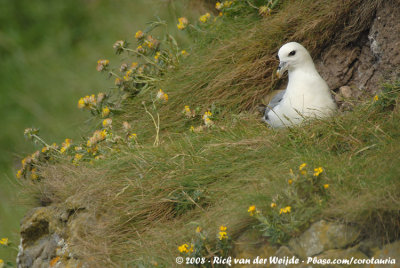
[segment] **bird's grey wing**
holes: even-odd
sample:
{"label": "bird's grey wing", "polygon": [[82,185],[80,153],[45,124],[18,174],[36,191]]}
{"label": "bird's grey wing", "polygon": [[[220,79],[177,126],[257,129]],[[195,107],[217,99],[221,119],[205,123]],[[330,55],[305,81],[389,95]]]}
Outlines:
{"label": "bird's grey wing", "polygon": [[268,117],[267,115],[269,112],[270,111],[280,103],[283,98],[283,97],[286,92],[286,90],[282,90],[284,91],[281,91],[274,96],[269,103],[266,108],[265,111],[264,115],[265,119],[268,119]]}

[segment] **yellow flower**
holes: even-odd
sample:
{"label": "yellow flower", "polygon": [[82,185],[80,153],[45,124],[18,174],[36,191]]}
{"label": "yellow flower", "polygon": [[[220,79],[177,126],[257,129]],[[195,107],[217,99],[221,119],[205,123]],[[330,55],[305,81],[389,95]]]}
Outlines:
{"label": "yellow flower", "polygon": [[104,119],[102,123],[102,124],[104,128],[112,128],[112,119],[110,118],[106,118],[108,119]]}
{"label": "yellow flower", "polygon": [[185,17],[180,17],[182,18],[178,18],[179,24],[177,24],[178,29],[181,30],[185,29],[189,22],[188,21]]}
{"label": "yellow flower", "polygon": [[186,244],[182,244],[182,245],[178,247],[178,249],[181,253],[185,253],[189,252],[188,249],[188,245]]}
{"label": "yellow flower", "polygon": [[41,151],[42,153],[46,153],[49,149],[50,148],[46,146],[44,147],[43,147]]}
{"label": "yellow flower", "polygon": [[224,3],[224,7],[230,7],[233,3],[233,1],[225,1]]}
{"label": "yellow flower", "polygon": [[135,37],[136,39],[140,39],[144,37],[144,33],[140,30],[136,32]]}
{"label": "yellow flower", "polygon": [[22,177],[23,170],[22,172],[21,168],[19,171],[18,169],[16,176],[18,179]]}
{"label": "yellow flower", "polygon": [[132,140],[136,140],[137,136],[137,134],[135,133],[133,133],[129,135],[128,138]]}
{"label": "yellow flower", "polygon": [[34,180],[38,179],[39,177],[36,172],[36,169],[32,169],[31,173],[32,171],[31,175],[31,179]]}
{"label": "yellow flower", "polygon": [[317,176],[318,176],[323,172],[323,168],[321,167],[316,168],[314,170],[314,174],[312,175]]}
{"label": "yellow flower", "polygon": [[0,244],[3,245],[7,246],[8,244],[8,238],[3,238],[1,239],[0,240]]}
{"label": "yellow flower", "polygon": [[223,16],[223,12],[219,12],[218,16],[221,17]]}
{"label": "yellow flower", "polygon": [[80,98],[78,102],[78,108],[81,109],[85,107],[85,102],[83,98]]}
{"label": "yellow flower", "polygon": [[199,18],[199,20],[200,22],[205,23],[207,22],[211,15],[209,14],[211,13],[207,13],[203,15]]}
{"label": "yellow flower", "polygon": [[303,170],[307,165],[308,164],[304,163],[299,166],[299,170]]}
{"label": "yellow flower", "polygon": [[226,231],[227,227],[222,225],[220,227],[220,231]]}
{"label": "yellow flower", "polygon": [[0,260],[0,268],[3,268],[4,266],[4,262],[1,258]]}
{"label": "yellow flower", "polygon": [[106,69],[106,68],[109,64],[109,60],[103,59],[101,59],[97,61],[97,68],[96,66],[97,71],[102,71]]}
{"label": "yellow flower", "polygon": [[114,84],[119,87],[123,84],[123,82],[121,78],[116,78]]}
{"label": "yellow flower", "polygon": [[373,99],[374,101],[378,101],[379,100],[379,96],[377,95],[375,95]]}
{"label": "yellow flower", "polygon": [[202,118],[204,119],[202,120],[206,120],[206,118],[208,118],[212,116],[212,113],[210,111],[206,111],[208,112],[205,112]]}
{"label": "yellow flower", "polygon": [[144,46],[139,45],[137,48],[137,51],[140,53],[144,53],[145,51],[143,47]]}
{"label": "yellow flower", "polygon": [[273,202],[270,204],[271,208],[275,208],[276,207],[276,203]]}
{"label": "yellow flower", "polygon": [[157,62],[161,54],[160,52],[157,52],[154,57],[154,58]]}
{"label": "yellow flower", "polygon": [[248,211],[250,214],[250,216],[252,216],[257,213],[257,211],[255,205],[253,205],[249,207]]}
{"label": "yellow flower", "polygon": [[134,62],[132,63],[130,68],[132,69],[136,69],[138,65],[138,63],[136,62]]}
{"label": "yellow flower", "polygon": [[108,116],[110,112],[110,110],[107,106],[103,108],[102,111],[102,116],[103,118]]}
{"label": "yellow flower", "polygon": [[324,189],[328,189],[329,188],[329,184],[325,184],[323,185]]}
{"label": "yellow flower", "polygon": [[188,54],[186,50],[182,50],[181,53],[182,56],[187,56]]}
{"label": "yellow flower", "polygon": [[278,214],[286,213],[284,214],[289,213],[291,212],[291,208],[292,207],[288,206],[284,208],[282,208],[280,209],[280,213]]}
{"label": "yellow flower", "polygon": [[200,233],[202,230],[202,229],[199,225],[196,229],[196,233]]}
{"label": "yellow flower", "polygon": [[194,126],[191,126],[190,129],[191,132],[194,132],[195,130]]}
{"label": "yellow flower", "polygon": [[213,125],[214,122],[209,118],[207,117],[204,121],[206,126],[210,126]]}
{"label": "yellow flower", "polygon": [[159,89],[159,93],[158,91],[156,98],[160,100],[168,101],[168,95],[165,93],[164,93],[162,89]]}
{"label": "yellow flower", "polygon": [[226,232],[225,231],[221,231],[220,233],[219,231],[219,240],[227,239],[228,237]]}
{"label": "yellow flower", "polygon": [[215,6],[215,7],[217,10],[221,10],[223,6],[221,3],[222,2],[217,2]]}

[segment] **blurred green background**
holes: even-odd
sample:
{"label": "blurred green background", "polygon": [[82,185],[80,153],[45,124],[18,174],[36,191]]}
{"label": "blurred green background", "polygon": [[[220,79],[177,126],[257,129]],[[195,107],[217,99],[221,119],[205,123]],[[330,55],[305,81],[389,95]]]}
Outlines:
{"label": "blurred green background", "polygon": [[107,92],[113,86],[113,81],[109,81],[95,69],[97,60],[101,58],[109,59],[112,65],[119,65],[120,58],[114,55],[112,45],[117,40],[133,41],[135,32],[145,28],[145,23],[158,16],[170,22],[170,28],[180,41],[184,43],[184,36],[175,29],[176,17],[184,15],[190,17],[189,11],[193,13],[201,12],[201,8],[193,5],[193,1],[186,0],[178,1],[152,0],[36,0],[0,0],[0,116],[0,239],[7,236],[13,244],[8,248],[0,247],[0,259],[15,262],[19,240],[19,223],[27,209],[22,205],[18,192],[19,184],[15,177],[15,172],[20,166],[21,158],[39,148],[24,139],[23,132],[26,127],[39,127],[41,136],[47,141],[60,143],[65,138],[79,139],[85,131],[85,121],[89,118],[88,114],[77,109],[77,102],[80,97],[90,93]]}

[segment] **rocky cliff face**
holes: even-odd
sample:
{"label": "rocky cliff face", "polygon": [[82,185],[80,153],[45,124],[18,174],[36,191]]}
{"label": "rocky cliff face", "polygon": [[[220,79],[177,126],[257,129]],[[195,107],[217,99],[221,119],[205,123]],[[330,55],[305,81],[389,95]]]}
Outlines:
{"label": "rocky cliff face", "polygon": [[[235,249],[235,254],[236,258],[243,258],[253,260],[257,258],[268,258],[272,256],[284,259],[299,258],[302,260],[296,267],[375,267],[376,263],[370,263],[376,260],[387,262],[386,264],[379,265],[379,267],[393,267],[394,261],[397,265],[400,260],[400,240],[381,246],[375,241],[362,239],[356,227],[335,223],[321,220],[313,224],[302,234],[298,237],[294,238],[289,241],[288,246],[275,247],[271,246],[268,242],[256,237],[253,230],[245,233],[238,239]],[[350,261],[352,258],[365,261],[362,265],[353,263],[352,265],[322,264],[324,260],[346,259]],[[283,264],[273,264],[267,267],[288,267]],[[248,265],[242,265],[239,267],[257,267],[252,264]],[[368,264],[367,260],[371,261]]]}
{"label": "rocky cliff face", "polygon": [[[338,49],[337,44],[333,44],[323,52],[316,65],[321,74],[327,81],[331,89],[339,92],[337,100],[342,103],[344,98],[357,97],[366,91],[374,92],[378,90],[381,83],[389,79],[398,79],[400,72],[400,6],[398,1],[384,1],[382,6],[377,10],[372,25],[368,31],[362,32],[358,42],[349,47]],[[21,222],[21,241],[17,261],[17,267],[86,267],[80,258],[80,252],[74,249],[74,244],[81,238],[80,234],[86,230],[94,221],[86,211],[90,209],[72,201],[65,203],[62,207],[51,204],[31,210]],[[283,246],[279,248],[272,247],[268,242],[248,233],[244,234],[237,242],[234,253],[236,257],[267,256],[296,256],[302,258],[315,256],[319,258],[347,258],[356,257],[362,259],[373,258],[397,258],[397,263],[400,263],[400,240],[382,246],[370,241],[361,239],[356,227],[352,227],[323,221],[315,223],[299,237],[292,239],[287,247]]]}
{"label": "rocky cliff face", "polygon": [[[384,1],[382,5],[376,12],[375,17],[370,28],[366,31],[361,33],[358,41],[354,44],[345,48],[337,49],[341,44],[334,44],[323,52],[317,63],[317,68],[332,90],[337,91],[345,98],[360,96],[364,92],[376,92],[382,83],[389,80],[399,79],[400,71],[400,15],[400,6],[398,1]],[[336,101],[342,101],[343,99],[339,97]]]}

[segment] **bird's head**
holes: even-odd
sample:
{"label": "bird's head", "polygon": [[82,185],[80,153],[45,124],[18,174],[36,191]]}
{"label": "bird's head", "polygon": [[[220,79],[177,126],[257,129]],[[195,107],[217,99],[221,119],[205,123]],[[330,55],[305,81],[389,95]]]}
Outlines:
{"label": "bird's head", "polygon": [[279,66],[276,73],[280,79],[286,71],[292,71],[300,66],[304,66],[311,63],[313,66],[313,62],[311,57],[307,50],[300,44],[296,42],[287,43],[280,48],[278,52],[278,55],[280,62]]}

